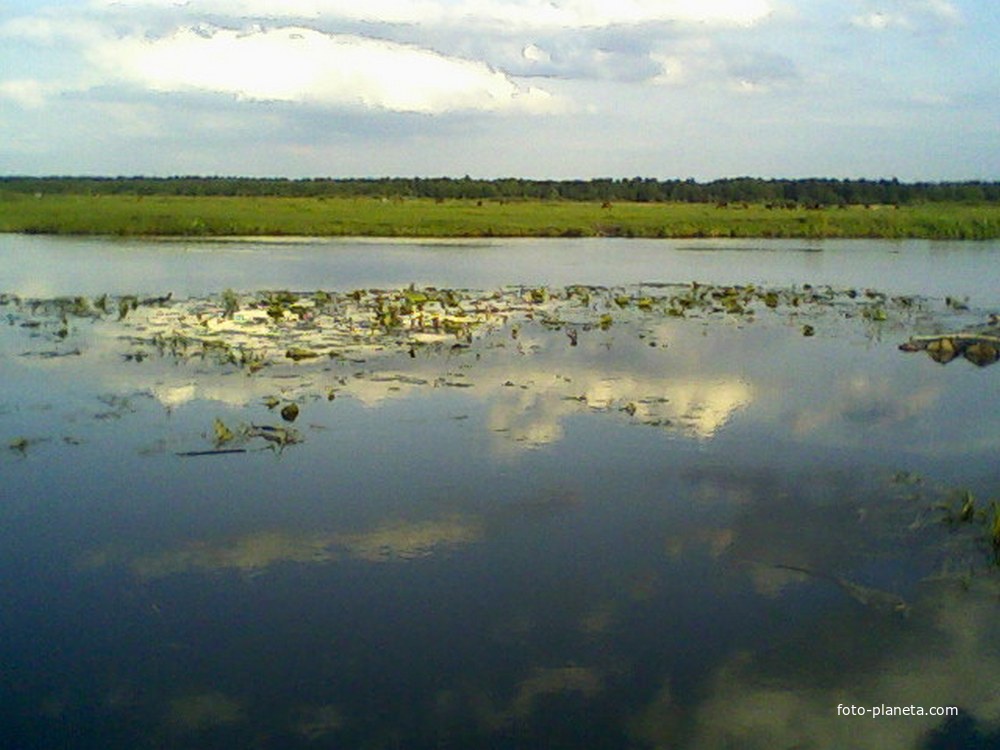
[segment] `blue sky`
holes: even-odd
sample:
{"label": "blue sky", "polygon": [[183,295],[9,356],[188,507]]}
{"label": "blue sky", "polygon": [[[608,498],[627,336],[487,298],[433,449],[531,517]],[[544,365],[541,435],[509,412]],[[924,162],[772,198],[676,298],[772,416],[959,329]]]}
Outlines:
{"label": "blue sky", "polygon": [[768,177],[897,177],[904,180],[1000,179],[1000,6],[991,0],[316,0],[0,0],[0,174],[207,174],[285,176],[461,175],[572,178],[637,176],[705,179],[744,175]]}

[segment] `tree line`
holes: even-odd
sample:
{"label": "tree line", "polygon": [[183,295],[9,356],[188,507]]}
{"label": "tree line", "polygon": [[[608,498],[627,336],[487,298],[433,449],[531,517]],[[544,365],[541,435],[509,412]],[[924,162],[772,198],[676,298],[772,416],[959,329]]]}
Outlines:
{"label": "tree line", "polygon": [[156,196],[235,196],[421,198],[439,199],[509,200],[530,199],[580,201],[684,202],[725,204],[766,203],[775,206],[819,206],[865,204],[909,204],[933,202],[1000,203],[1000,182],[982,181],[904,183],[896,179],[770,179],[743,177],[706,181],[645,178],[601,178],[585,180],[541,180],[514,178],[489,179],[438,177],[386,178],[272,178],[181,176],[174,177],[0,176],[0,191],[38,195],[65,194]]}

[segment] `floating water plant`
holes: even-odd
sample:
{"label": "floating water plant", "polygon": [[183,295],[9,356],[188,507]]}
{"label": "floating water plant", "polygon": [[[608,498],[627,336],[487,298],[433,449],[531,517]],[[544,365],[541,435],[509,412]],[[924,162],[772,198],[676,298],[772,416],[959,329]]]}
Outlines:
{"label": "floating water plant", "polygon": [[236,293],[231,289],[227,289],[222,293],[223,311],[223,317],[231,320],[239,309],[239,299]]}
{"label": "floating water plant", "polygon": [[22,455],[26,455],[27,449],[31,443],[31,442],[27,437],[19,437],[11,440],[8,444],[9,449]]}
{"label": "floating water plant", "polygon": [[994,500],[991,504],[991,517],[989,527],[989,536],[994,555],[994,562],[1000,566],[1000,503]]}
{"label": "floating water plant", "polygon": [[992,319],[990,323],[967,330],[928,336],[914,336],[899,346],[900,350],[909,352],[924,351],[934,360],[942,364],[946,364],[961,356],[975,365],[982,367],[996,363],[1000,358],[1000,327]]}
{"label": "floating water plant", "polygon": [[[924,300],[908,297],[904,302],[872,290],[839,290],[826,286],[772,288],[695,283],[685,284],[646,283],[640,286],[611,288],[576,284],[562,288],[513,286],[487,292],[411,286],[394,290],[321,291],[304,294],[287,291],[263,291],[253,304],[241,306],[238,295],[229,288],[213,298],[173,301],[170,294],[140,299],[133,295],[103,299],[89,306],[98,330],[108,331],[114,322],[93,314],[100,307],[119,308],[119,319],[130,331],[128,357],[143,360],[152,345],[161,356],[193,357],[242,368],[252,375],[268,365],[335,358],[344,363],[400,354],[416,359],[418,351],[433,352],[438,347],[458,352],[495,332],[506,332],[524,354],[540,346],[525,335],[535,326],[563,332],[571,344],[581,344],[584,332],[596,329],[606,331],[613,325],[640,338],[656,319],[737,316],[750,322],[771,311],[840,312],[845,320],[856,316],[876,321],[900,308],[926,310]],[[904,350],[925,350],[940,362],[950,361],[960,355],[982,367],[1000,359],[1000,331],[995,324],[966,331],[911,339]],[[66,311],[87,309],[74,298],[23,300],[8,295],[7,302],[34,314],[26,320],[17,315],[17,324],[43,326],[60,339],[73,335]],[[806,337],[817,335],[814,321],[798,326]],[[48,323],[33,316],[51,314]],[[646,342],[655,347],[655,336]]]}
{"label": "floating water plant", "polygon": [[962,503],[959,515],[959,520],[963,522],[968,522],[974,519],[975,511],[975,501],[973,495],[970,490],[965,490],[961,496]]}
{"label": "floating water plant", "polygon": [[1000,349],[993,343],[989,341],[979,341],[968,346],[963,350],[963,355],[967,360],[980,367],[996,363],[1000,357]]}
{"label": "floating water plant", "polygon": [[862,308],[862,317],[869,320],[877,322],[883,322],[888,320],[888,315],[885,309],[877,304],[873,306]]}
{"label": "floating water plant", "polygon": [[276,426],[266,425],[256,425],[252,424],[243,430],[243,434],[247,439],[260,438],[272,444],[280,450],[286,446],[303,442],[301,436],[295,429]]}
{"label": "floating water plant", "polygon": [[214,421],[213,427],[216,447],[218,447],[230,442],[236,437],[232,430],[225,425],[220,419],[216,418]]}
{"label": "floating water plant", "polygon": [[118,320],[120,321],[125,319],[130,311],[135,311],[138,307],[138,298],[133,295],[127,295],[120,298],[118,304]]}

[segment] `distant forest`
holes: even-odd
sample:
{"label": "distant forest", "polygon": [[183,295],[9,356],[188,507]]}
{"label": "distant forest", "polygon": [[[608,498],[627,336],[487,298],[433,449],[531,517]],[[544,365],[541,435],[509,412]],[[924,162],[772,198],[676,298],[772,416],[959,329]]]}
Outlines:
{"label": "distant forest", "polygon": [[527,199],[581,201],[679,202],[728,204],[736,202],[816,206],[862,204],[911,204],[935,202],[990,203],[1000,202],[1000,182],[901,182],[895,179],[766,179],[746,177],[721,179],[707,182],[647,178],[560,180],[445,178],[309,178],[303,179],[228,177],[40,177],[0,176],[0,191],[34,194],[96,194],[150,196],[214,196],[347,197],[516,200]]}

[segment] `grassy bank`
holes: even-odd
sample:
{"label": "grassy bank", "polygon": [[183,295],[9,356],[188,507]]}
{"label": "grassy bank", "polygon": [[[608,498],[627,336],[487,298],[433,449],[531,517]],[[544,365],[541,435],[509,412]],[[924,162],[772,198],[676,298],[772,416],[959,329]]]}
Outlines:
{"label": "grassy bank", "polygon": [[137,236],[259,236],[268,235],[430,237],[615,236],[655,238],[686,237],[1000,239],[1000,205],[931,203],[907,206],[792,208],[747,204],[659,203],[598,203],[559,201],[434,200],[420,199],[237,197],[142,197],[127,195],[0,195],[0,232]]}

